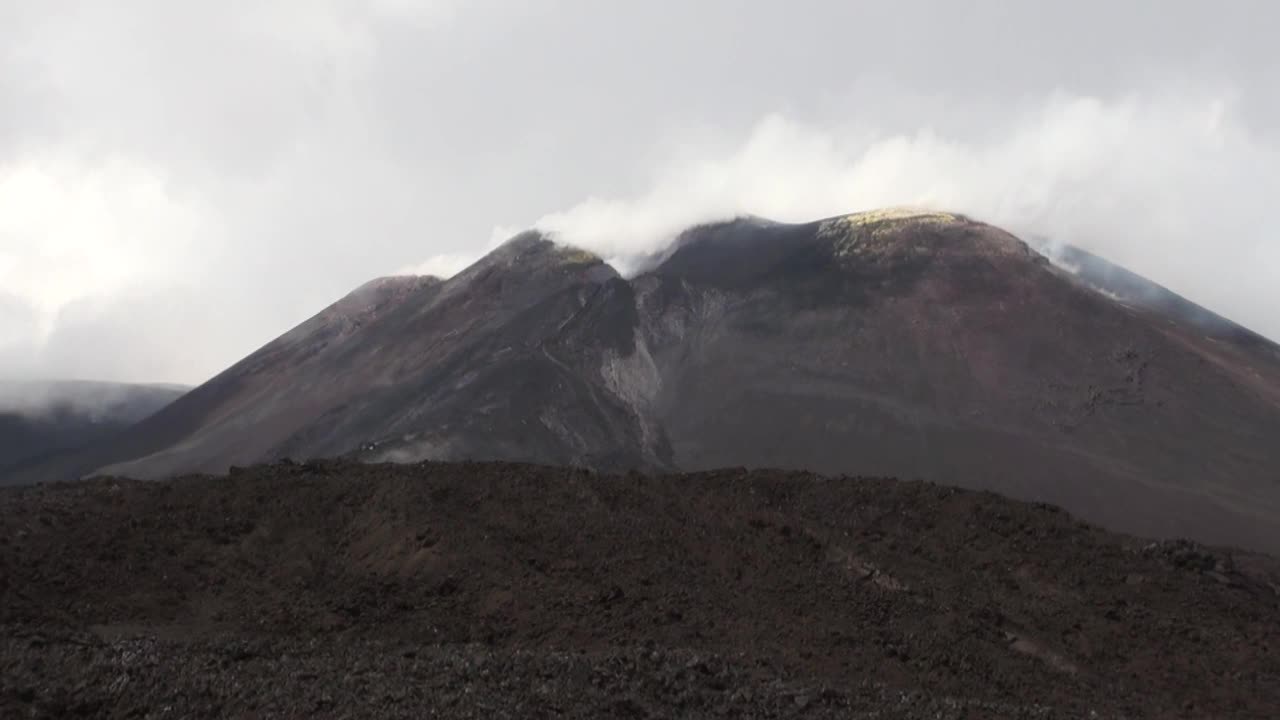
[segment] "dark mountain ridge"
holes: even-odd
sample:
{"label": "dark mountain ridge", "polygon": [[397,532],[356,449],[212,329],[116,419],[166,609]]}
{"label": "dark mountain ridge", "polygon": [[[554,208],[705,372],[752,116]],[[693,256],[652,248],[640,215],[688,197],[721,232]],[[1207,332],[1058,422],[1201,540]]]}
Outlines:
{"label": "dark mountain ridge", "polygon": [[180,397],[188,388],[174,385],[147,385],[63,380],[59,381],[0,381],[0,478],[24,468],[50,462],[53,458],[107,440]]}
{"label": "dark mountain ridge", "polygon": [[1211,337],[1235,342],[1274,354],[1280,351],[1280,345],[1260,334],[1191,301],[1095,254],[1083,249],[1068,245],[1064,246],[1040,246],[1040,250],[1088,284],[1120,302],[1145,309],[1174,321],[1191,324]]}
{"label": "dark mountain ridge", "polygon": [[63,475],[107,472],[147,478],[192,471],[212,472],[279,457],[346,456],[366,460],[513,460],[617,470],[698,470],[730,465],[917,477],[1059,504],[1091,521],[1125,531],[1280,551],[1280,352],[1265,338],[1206,326],[1200,309],[1135,276],[1065,271],[1006,231],[954,214],[879,210],[796,225],[746,219],[692,228],[642,274],[626,280],[593,254],[558,245],[538,233],[522,234],[452,279],[390,278],[364,287],[133,429],[120,441],[58,469]]}

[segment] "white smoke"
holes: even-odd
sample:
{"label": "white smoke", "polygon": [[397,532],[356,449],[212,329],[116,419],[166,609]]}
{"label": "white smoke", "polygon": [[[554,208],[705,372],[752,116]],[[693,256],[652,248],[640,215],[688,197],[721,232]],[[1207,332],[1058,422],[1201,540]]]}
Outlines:
{"label": "white smoke", "polygon": [[566,242],[617,260],[652,253],[689,225],[750,213],[781,221],[804,221],[882,206],[913,205],[961,212],[1006,228],[1027,238],[1036,236],[1089,249],[1233,319],[1277,338],[1280,332],[1280,240],[1270,208],[1280,193],[1280,141],[1252,131],[1233,114],[1231,94],[1137,95],[1110,101],[1058,92],[1027,110],[989,113],[990,128],[976,137],[951,136],[932,130],[925,119],[913,133],[883,134],[858,127],[837,129],[804,124],[776,114],[762,119],[734,151],[674,160],[655,173],[651,190],[631,198],[589,198],[568,209],[543,216],[535,224]]}

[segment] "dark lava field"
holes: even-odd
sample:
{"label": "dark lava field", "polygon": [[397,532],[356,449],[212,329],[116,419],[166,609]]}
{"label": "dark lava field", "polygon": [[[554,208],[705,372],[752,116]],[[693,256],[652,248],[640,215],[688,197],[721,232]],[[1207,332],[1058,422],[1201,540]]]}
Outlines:
{"label": "dark lava field", "polygon": [[1057,508],[919,482],[738,470],[667,476],[624,475],[499,463],[380,465],[319,461],[238,468],[228,477],[193,476],[158,482],[105,479],[0,489],[0,717],[759,718],[1268,718],[1280,717],[1280,563],[1264,555],[1117,535],[1083,523]]}

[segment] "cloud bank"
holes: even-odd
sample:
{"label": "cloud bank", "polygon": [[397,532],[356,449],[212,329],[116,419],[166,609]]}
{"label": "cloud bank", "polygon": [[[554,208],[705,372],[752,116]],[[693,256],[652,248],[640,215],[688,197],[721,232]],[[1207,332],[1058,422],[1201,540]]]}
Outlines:
{"label": "cloud bank", "polygon": [[596,0],[265,0],[249,4],[132,0],[128,3],[0,2],[0,376],[192,383],[203,381],[373,277],[399,272],[451,273],[503,237],[536,224],[615,258],[653,247],[689,223],[743,212],[802,221],[883,204],[934,204],[1097,251],[1275,338],[1277,248],[1267,198],[1275,196],[1280,138],[1280,56],[1273,38],[1280,9],[1264,1],[1084,0],[1069,4],[880,0],[870,2],[717,0],[682,3],[603,3]]}

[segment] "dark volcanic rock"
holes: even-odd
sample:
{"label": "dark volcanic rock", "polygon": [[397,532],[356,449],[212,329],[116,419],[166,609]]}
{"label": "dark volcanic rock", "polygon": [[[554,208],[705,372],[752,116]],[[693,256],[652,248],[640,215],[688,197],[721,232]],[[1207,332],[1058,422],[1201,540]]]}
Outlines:
{"label": "dark volcanic rock", "polygon": [[253,467],[222,478],[191,477],[154,483],[108,479],[0,490],[0,717],[443,717],[1078,718],[1275,717],[1280,708],[1280,566],[1272,558],[1178,542],[1135,540],[1088,527],[1058,509],[917,482],[739,471],[652,477],[498,464],[365,465],[324,461]]}
{"label": "dark volcanic rock", "polygon": [[449,281],[400,277],[356,294],[277,340],[113,443],[35,476],[65,478],[98,471],[150,478],[289,457],[347,456],[366,460],[516,460],[616,470],[670,471],[742,466],[915,477],[1055,504],[1113,529],[1280,552],[1280,349],[1135,276],[1077,256],[1078,276],[1058,268],[1007,232],[954,215],[875,212],[792,226],[751,219],[692,228],[648,271],[627,281],[594,256],[525,233]]}

